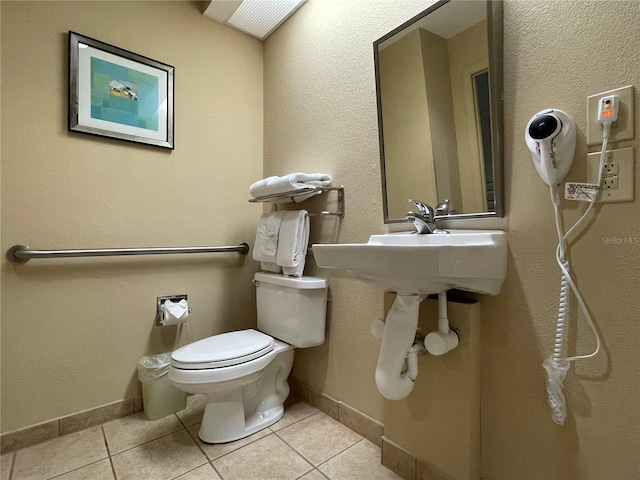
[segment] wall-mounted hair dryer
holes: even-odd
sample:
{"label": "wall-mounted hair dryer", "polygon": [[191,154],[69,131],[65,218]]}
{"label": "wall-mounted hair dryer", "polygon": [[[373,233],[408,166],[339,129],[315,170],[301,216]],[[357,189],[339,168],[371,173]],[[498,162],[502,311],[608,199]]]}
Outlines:
{"label": "wall-mounted hair dryer", "polygon": [[575,123],[569,114],[557,109],[546,109],[533,116],[528,123],[525,132],[526,143],[531,152],[534,165],[542,180],[549,186],[558,185],[566,176],[572,164],[576,142],[576,132]]}
{"label": "wall-mounted hair dryer", "polygon": [[[543,365],[547,373],[546,386],[549,404],[552,410],[552,418],[555,423],[563,425],[567,415],[566,401],[563,391],[563,382],[572,361],[593,357],[600,351],[600,338],[582,298],[569,272],[570,265],[566,257],[568,247],[567,236],[582,222],[593,205],[593,200],[584,214],[565,235],[561,221],[560,200],[556,186],[563,181],[572,165],[576,142],[576,130],[574,121],[568,113],[555,109],[546,109],[533,116],[528,123],[525,132],[525,139],[536,169],[543,181],[549,186],[555,215],[556,227],[559,242],[556,251],[556,260],[562,272],[559,306],[553,354],[544,361]],[[596,348],[592,354],[567,357],[566,352],[566,322],[567,306],[570,290],[574,293],[580,307],[596,338]],[[603,164],[609,127],[606,127],[601,158],[601,170]]]}

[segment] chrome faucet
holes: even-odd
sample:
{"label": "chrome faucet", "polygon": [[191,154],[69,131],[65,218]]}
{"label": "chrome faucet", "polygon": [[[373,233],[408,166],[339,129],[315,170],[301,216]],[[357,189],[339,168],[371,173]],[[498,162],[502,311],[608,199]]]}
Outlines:
{"label": "chrome faucet", "polygon": [[409,222],[413,223],[416,229],[416,233],[421,234],[448,233],[447,231],[438,229],[436,225],[436,215],[448,215],[450,202],[447,198],[437,206],[435,210],[425,202],[409,199],[408,202],[414,204],[418,210],[418,214],[411,211],[407,213],[406,220]]}
{"label": "chrome faucet", "polygon": [[418,214],[412,211],[408,212],[406,217],[407,221],[413,223],[418,234],[432,234],[437,228],[435,222],[435,216],[434,209],[426,203],[420,201],[409,199],[408,202],[414,204],[418,210]]}

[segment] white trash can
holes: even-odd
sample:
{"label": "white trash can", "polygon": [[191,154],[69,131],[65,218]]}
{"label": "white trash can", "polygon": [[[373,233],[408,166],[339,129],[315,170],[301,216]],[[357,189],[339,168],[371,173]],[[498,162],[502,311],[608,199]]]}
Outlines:
{"label": "white trash can", "polygon": [[138,375],[139,379],[142,384],[143,406],[145,415],[148,420],[156,420],[182,410],[186,408],[187,398],[187,393],[177,388],[168,378],[168,373],[171,357],[171,353],[161,354],[142,357],[138,365]]}

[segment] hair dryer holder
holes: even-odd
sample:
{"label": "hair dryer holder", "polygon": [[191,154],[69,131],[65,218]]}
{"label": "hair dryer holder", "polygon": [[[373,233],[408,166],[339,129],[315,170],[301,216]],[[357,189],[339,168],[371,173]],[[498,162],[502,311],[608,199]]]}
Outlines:
{"label": "hair dryer holder", "polygon": [[525,139],[535,167],[542,180],[548,185],[557,185],[562,182],[570,170],[573,160],[576,142],[576,128],[572,117],[563,111],[556,109],[547,109],[537,113],[529,120],[525,132]]}

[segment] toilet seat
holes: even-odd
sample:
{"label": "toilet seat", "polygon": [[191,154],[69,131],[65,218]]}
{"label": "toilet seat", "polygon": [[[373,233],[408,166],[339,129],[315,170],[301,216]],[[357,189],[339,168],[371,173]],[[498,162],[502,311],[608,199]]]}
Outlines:
{"label": "toilet seat", "polygon": [[272,337],[252,329],[230,332],[209,337],[177,349],[171,356],[171,365],[176,368],[186,370],[213,369],[234,366],[254,360],[267,354],[273,350],[275,343]]}

